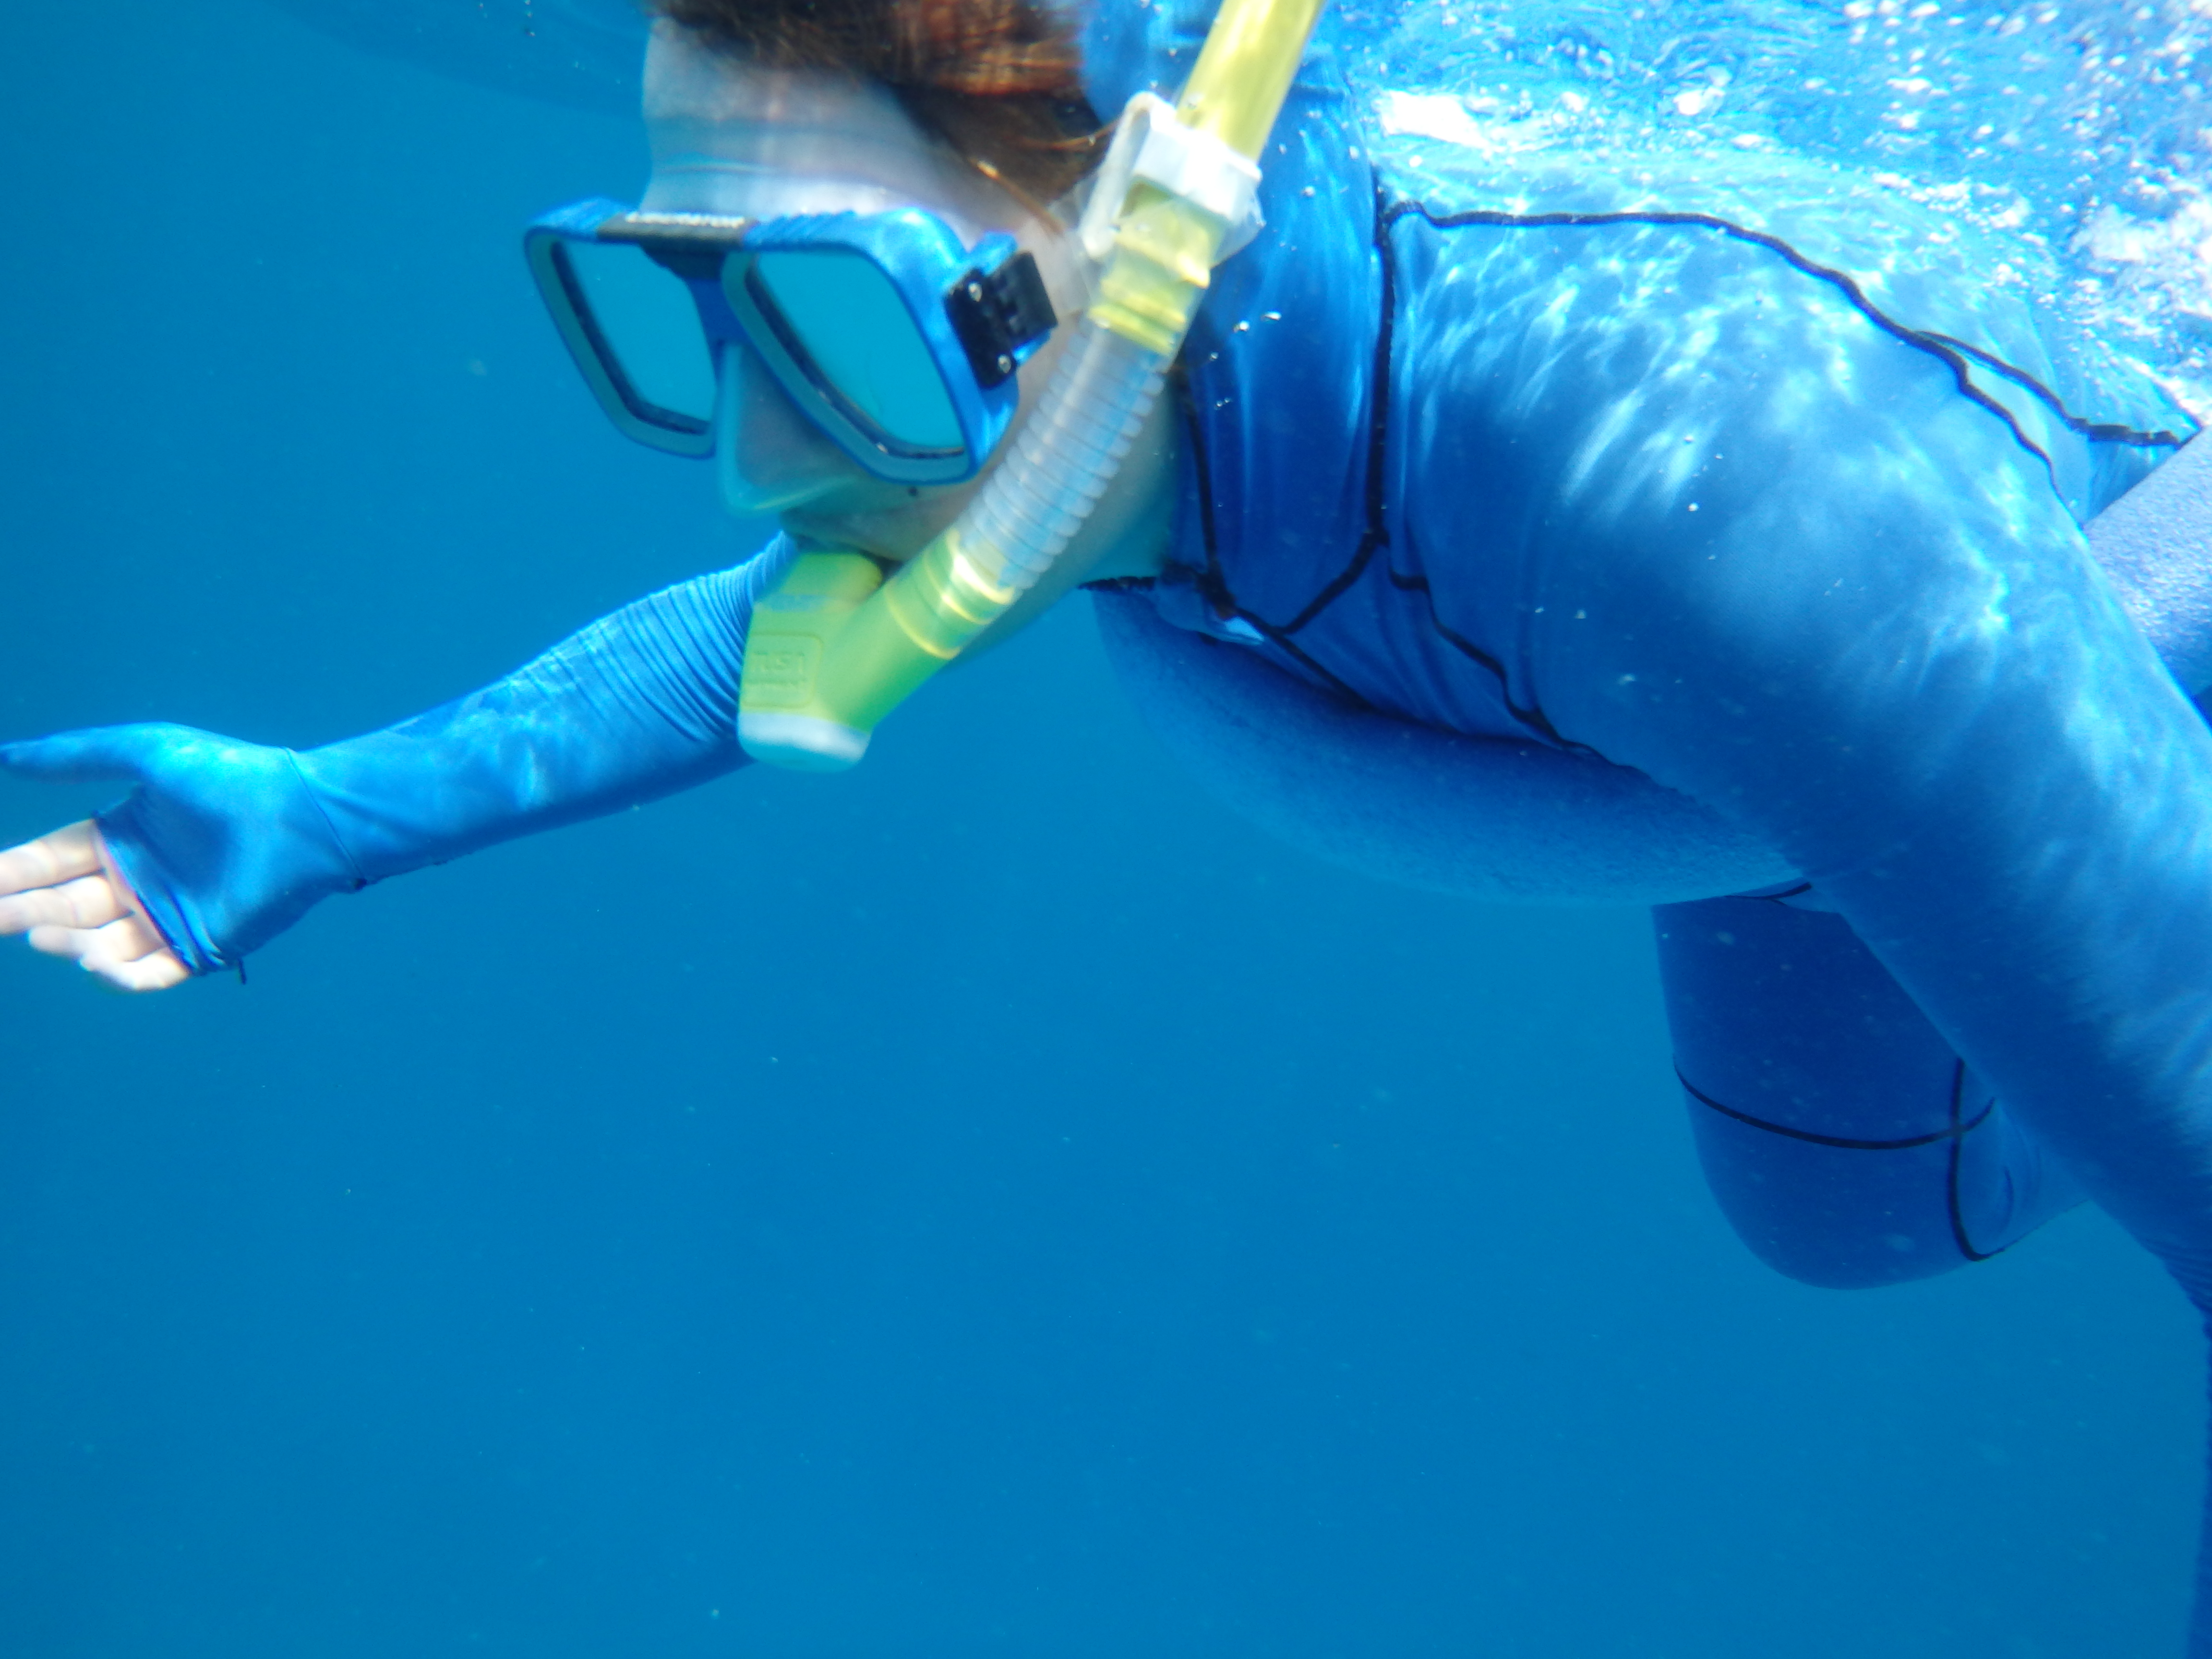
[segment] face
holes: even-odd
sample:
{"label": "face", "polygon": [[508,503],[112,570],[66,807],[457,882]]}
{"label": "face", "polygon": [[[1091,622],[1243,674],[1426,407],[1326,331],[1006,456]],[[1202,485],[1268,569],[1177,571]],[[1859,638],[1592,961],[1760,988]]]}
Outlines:
{"label": "face", "polygon": [[798,213],[874,212],[918,206],[945,222],[968,246],[992,231],[1012,235],[1036,259],[1062,325],[1017,374],[1022,397],[1012,429],[979,476],[956,485],[909,487],[866,473],[796,409],[750,349],[732,342],[720,356],[716,465],[733,511],[774,511],[789,532],[897,560],[912,556],[956,517],[1009,448],[1066,347],[1084,296],[1073,237],[924,133],[885,88],[830,72],[763,70],[704,49],[665,22],[657,28],[647,63],[645,113],[654,165],[643,209],[759,218]]}

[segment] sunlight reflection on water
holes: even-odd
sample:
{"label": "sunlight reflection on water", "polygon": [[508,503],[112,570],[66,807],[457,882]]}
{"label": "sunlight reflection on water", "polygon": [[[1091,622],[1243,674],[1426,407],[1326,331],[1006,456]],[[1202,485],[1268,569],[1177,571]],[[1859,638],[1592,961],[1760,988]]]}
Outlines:
{"label": "sunlight reflection on water", "polygon": [[2212,0],[2061,0],[1977,7],[1927,0],[1653,0],[1629,5],[1580,0],[1414,0],[1398,9],[1351,9],[1345,14],[1363,81],[1416,96],[1415,130],[1491,150],[1578,152],[1595,158],[1711,149],[1798,154],[1861,168],[1923,206],[2017,239],[2048,302],[2142,362],[2202,417],[2212,405]]}

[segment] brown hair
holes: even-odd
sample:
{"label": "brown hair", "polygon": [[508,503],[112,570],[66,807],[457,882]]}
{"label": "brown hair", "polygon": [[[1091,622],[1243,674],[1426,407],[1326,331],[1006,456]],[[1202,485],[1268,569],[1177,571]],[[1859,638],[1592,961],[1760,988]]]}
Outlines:
{"label": "brown hair", "polygon": [[707,41],[771,68],[839,70],[879,82],[897,95],[917,121],[984,173],[1036,203],[1054,200],[1083,177],[1104,153],[1098,122],[1082,88],[1080,50],[1067,16],[1037,0],[653,0],[653,9]]}

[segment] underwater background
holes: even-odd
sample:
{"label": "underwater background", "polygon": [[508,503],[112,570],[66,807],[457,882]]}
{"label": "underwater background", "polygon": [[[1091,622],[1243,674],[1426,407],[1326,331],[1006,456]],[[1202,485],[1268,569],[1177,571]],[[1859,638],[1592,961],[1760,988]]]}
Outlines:
{"label": "underwater background", "polygon": [[[2087,1210],[1972,1271],[1882,1292],[1816,1291],[1774,1277],[1733,1240],[1700,1184],[1668,1059],[1643,912],[1498,908],[1372,884],[1263,840],[1176,771],[1120,700],[1080,603],[919,699],[846,779],[744,773],[699,793],[333,902],[232,979],[131,1001],[13,945],[0,961],[0,1653],[10,1659],[368,1659],[368,1656],[1650,1656],[2033,1659],[2179,1651],[2203,1442],[2201,1338],[2156,1264]],[[337,45],[252,0],[1,8],[0,735],[158,717],[301,746],[375,726],[483,683],[623,600],[750,552],[696,467],[627,445],[594,410],[528,288],[518,233],[537,210],[642,182],[635,125],[465,87]],[[2186,88],[2111,64],[2209,27],[2188,5],[1971,11],[1952,33],[1930,5],[1554,6],[1540,36],[1521,11],[1424,4],[1353,24],[1356,49],[1416,94],[1448,87],[1494,142],[1634,143],[1779,134],[2016,222],[2045,242],[2061,301],[2188,389],[2204,382],[2195,234],[2207,143]],[[1909,79],[2019,112],[2027,49],[2047,50],[2060,113],[2009,148]],[[28,838],[107,795],[2,783],[0,842]],[[1863,95],[1790,103],[1813,77]]]}

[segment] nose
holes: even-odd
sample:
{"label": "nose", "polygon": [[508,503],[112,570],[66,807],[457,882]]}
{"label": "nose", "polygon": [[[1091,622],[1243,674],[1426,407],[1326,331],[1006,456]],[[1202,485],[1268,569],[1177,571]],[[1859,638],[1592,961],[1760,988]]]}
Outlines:
{"label": "nose", "polygon": [[796,408],[750,346],[735,339],[723,342],[719,356],[714,432],[716,475],[726,508],[740,516],[778,514],[814,501],[865,475]]}

